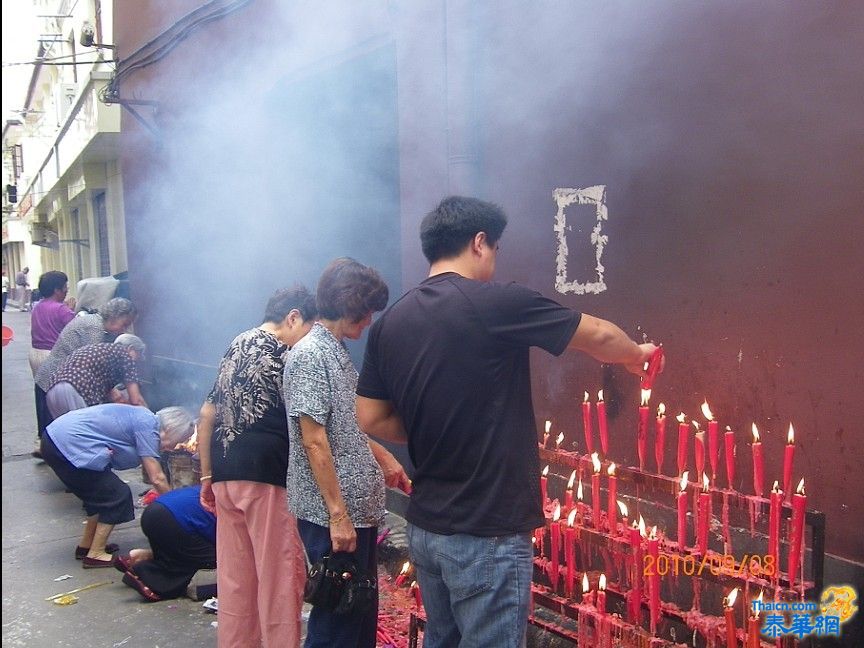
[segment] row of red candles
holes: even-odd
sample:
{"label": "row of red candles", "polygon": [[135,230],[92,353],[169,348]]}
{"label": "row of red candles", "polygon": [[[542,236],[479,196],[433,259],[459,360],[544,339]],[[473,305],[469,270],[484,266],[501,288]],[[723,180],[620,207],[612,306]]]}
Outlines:
{"label": "row of red candles", "polygon": [[[719,449],[719,425],[706,400],[701,407],[707,429],[707,454],[711,471],[711,482],[715,481],[718,475]],[[648,404],[652,391],[642,389],[637,431],[637,448],[640,470],[645,470],[650,416]],[[753,437],[752,452],[754,493],[760,497],[764,496],[764,462],[759,431],[754,422],[751,427]],[[686,415],[682,412],[676,417],[678,421],[677,460],[677,475],[681,475],[688,467],[690,428],[686,421]],[[665,405],[660,402],[655,420],[655,434],[654,455],[658,474],[663,474],[666,426]],[[794,428],[790,422],[784,454],[782,491],[790,495],[795,450]],[[724,437],[724,454],[728,489],[734,489],[736,451],[734,433],[730,426],[726,426]],[[603,390],[599,390],[596,406],[600,443],[603,456],[608,456],[608,427]],[[704,432],[697,421],[693,420],[696,475],[701,475],[705,470],[706,444]],[[588,455],[594,452],[592,404],[586,391],[582,405],[583,425]],[[547,446],[552,423],[547,419],[543,447]],[[563,433],[556,439],[556,450],[564,440]]]}

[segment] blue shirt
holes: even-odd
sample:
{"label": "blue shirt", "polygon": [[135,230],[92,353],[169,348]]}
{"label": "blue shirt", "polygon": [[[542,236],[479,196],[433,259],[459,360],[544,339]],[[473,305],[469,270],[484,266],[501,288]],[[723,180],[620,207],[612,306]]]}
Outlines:
{"label": "blue shirt", "polygon": [[78,468],[100,471],[110,468],[121,470],[129,469],[140,465],[142,457],[160,458],[160,441],[158,417],[146,408],[138,406],[110,403],[74,410],[63,415],[47,426],[47,432],[57,448],[69,462]]}
{"label": "blue shirt", "polygon": [[185,531],[199,535],[216,545],[216,519],[215,515],[205,510],[200,503],[200,493],[201,489],[200,485],[170,491],[158,497],[155,501],[169,510],[178,523]]}

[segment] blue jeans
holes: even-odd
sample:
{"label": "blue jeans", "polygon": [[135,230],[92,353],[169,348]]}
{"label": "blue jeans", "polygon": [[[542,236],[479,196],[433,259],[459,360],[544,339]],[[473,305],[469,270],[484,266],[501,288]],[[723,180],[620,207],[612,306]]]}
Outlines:
{"label": "blue jeans", "polygon": [[480,537],[463,534],[439,535],[409,524],[407,528],[411,558],[416,570],[427,619],[423,648],[473,648],[477,647],[518,648],[525,645],[533,565],[531,533],[523,533],[494,537]]}
{"label": "blue jeans", "polygon": [[[338,614],[316,607],[312,608],[307,626],[307,633],[305,648],[375,648],[377,636],[378,604],[376,589],[375,602],[371,609],[364,614]],[[310,563],[318,562],[322,557],[331,553],[330,529],[298,518],[297,523],[299,533],[306,550]],[[370,573],[377,577],[377,526],[366,528],[356,528],[357,540],[357,548],[353,555],[355,563],[359,570]]]}

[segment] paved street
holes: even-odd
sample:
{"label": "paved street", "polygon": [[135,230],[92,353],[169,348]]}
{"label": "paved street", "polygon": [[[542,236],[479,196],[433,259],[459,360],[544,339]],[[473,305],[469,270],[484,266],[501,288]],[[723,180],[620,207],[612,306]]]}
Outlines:
{"label": "paved street", "polygon": [[[29,348],[29,313],[3,312],[2,323],[14,330],[15,340],[2,350],[2,445],[3,449],[2,534],[2,626],[3,647],[24,646],[34,647],[75,646],[142,648],[178,648],[215,647],[216,629],[210,625],[217,617],[204,611],[200,604],[185,598],[157,603],[144,603],[138,593],[120,583],[121,574],[112,569],[84,569],[72,556],[85,518],[79,500],[67,492],[47,465],[30,457],[35,437],[35,418],[32,380],[27,359]],[[122,551],[147,544],[137,521],[116,527],[110,539],[120,545]],[[105,581],[110,583],[77,594],[79,601],[74,605],[60,606],[45,600],[49,596]],[[142,483],[140,469],[121,473],[136,496],[148,487]],[[57,582],[53,580],[66,574],[73,577]]]}

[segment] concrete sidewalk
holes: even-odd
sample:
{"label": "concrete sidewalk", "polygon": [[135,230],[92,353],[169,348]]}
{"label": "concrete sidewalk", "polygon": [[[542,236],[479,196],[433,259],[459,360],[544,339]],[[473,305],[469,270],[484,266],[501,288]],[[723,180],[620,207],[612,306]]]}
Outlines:
{"label": "concrete sidewalk", "polygon": [[[30,346],[30,313],[5,311],[1,322],[14,330],[14,341],[2,349],[2,445],[3,451],[2,510],[2,643],[4,647],[81,646],[139,648],[213,648],[216,644],[215,616],[205,612],[200,603],[185,598],[157,603],[144,603],[139,594],[120,582],[121,574],[111,568],[86,570],[72,557],[85,518],[79,499],[68,493],[47,465],[30,457],[36,434],[32,379],[27,358]],[[111,538],[125,552],[132,548],[148,546],[137,520],[114,528]],[[78,594],[78,603],[61,607],[44,599],[53,595],[98,583],[108,583]],[[149,488],[142,483],[140,469],[121,472],[135,496]],[[69,574],[72,578],[56,582],[56,578]]]}

